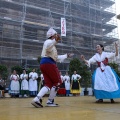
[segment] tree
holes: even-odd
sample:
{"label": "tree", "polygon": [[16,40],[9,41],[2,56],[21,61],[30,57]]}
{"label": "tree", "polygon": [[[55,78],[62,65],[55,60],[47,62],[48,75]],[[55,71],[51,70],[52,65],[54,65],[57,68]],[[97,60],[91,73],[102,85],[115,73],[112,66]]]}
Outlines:
{"label": "tree", "polygon": [[8,71],[6,66],[2,65],[0,65],[0,74],[3,79],[6,80],[8,76]]}
{"label": "tree", "polygon": [[18,75],[20,75],[22,73],[23,69],[21,66],[13,66],[11,69],[12,73],[15,69],[16,70]]}
{"label": "tree", "polygon": [[91,79],[91,72],[86,65],[82,62],[79,62],[81,61],[77,58],[75,58],[70,61],[69,70],[70,76],[72,76],[73,72],[76,71],[78,71],[76,72],[82,76],[82,77],[80,81],[81,82],[81,86],[86,88],[84,89],[86,89],[90,86],[91,82],[90,83]]}

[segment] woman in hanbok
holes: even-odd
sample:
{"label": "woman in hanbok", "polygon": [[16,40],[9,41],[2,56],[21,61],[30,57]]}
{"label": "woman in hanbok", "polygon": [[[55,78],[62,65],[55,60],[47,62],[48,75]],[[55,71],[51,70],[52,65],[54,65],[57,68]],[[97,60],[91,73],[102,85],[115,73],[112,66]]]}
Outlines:
{"label": "woman in hanbok", "polygon": [[28,84],[28,74],[26,74],[26,70],[24,69],[22,74],[20,76],[21,81],[22,79],[21,86],[21,93],[22,97],[28,97],[29,93]]}
{"label": "woman in hanbok", "polygon": [[15,69],[10,77],[11,82],[10,85],[10,93],[11,97],[14,97],[19,96],[20,90],[19,77],[19,76],[16,72],[16,71]]}
{"label": "woman in hanbok", "polygon": [[71,83],[71,93],[76,96],[79,96],[81,91],[80,84],[80,82],[81,76],[76,73],[76,72],[75,70],[73,76],[72,74]]}
{"label": "woman in hanbok", "polygon": [[85,60],[84,56],[82,54],[81,56],[82,60],[88,65],[90,66],[91,63],[93,63],[97,62],[98,66],[98,67],[95,71],[92,78],[92,82],[93,86],[94,94],[96,98],[97,99],[99,99],[95,102],[99,103],[103,102],[103,99],[110,99],[112,104],[113,102],[114,104],[114,98],[120,98],[120,81],[119,81],[120,79],[114,70],[112,69],[111,68],[108,64],[108,59],[110,58],[114,58],[112,57],[118,56],[118,48],[116,43],[115,42],[115,46],[116,52],[115,53],[105,52],[104,53],[104,49],[103,45],[100,44],[96,46],[97,53],[91,58],[89,60]]}
{"label": "woman in hanbok", "polygon": [[29,79],[30,77],[29,82],[29,93],[31,97],[33,97],[37,95],[38,88],[37,81],[38,75],[35,71],[35,69],[33,69],[32,72],[29,73]]}
{"label": "woman in hanbok", "polygon": [[69,96],[70,92],[70,78],[68,74],[68,72],[66,72],[66,74],[63,79],[64,79],[65,83],[66,95],[67,96]]}

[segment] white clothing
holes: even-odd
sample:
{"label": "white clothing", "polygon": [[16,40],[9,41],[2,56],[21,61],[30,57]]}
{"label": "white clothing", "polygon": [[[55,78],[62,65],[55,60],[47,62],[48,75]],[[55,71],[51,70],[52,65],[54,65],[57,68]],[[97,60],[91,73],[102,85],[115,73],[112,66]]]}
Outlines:
{"label": "white clothing", "polygon": [[61,74],[61,78],[62,84],[64,82],[64,78]]}
{"label": "white clothing", "polygon": [[13,75],[13,73],[10,77],[11,82],[10,86],[11,90],[11,93],[19,93],[20,88],[19,81],[19,75]]}
{"label": "white clothing", "polygon": [[71,80],[74,81],[72,80],[77,80],[81,79],[81,76],[77,74],[73,74]]}
{"label": "white clothing", "polygon": [[37,86],[37,82],[38,74],[35,72],[30,72],[29,77],[30,77],[29,82],[29,91],[37,91],[38,87]]}
{"label": "white clothing", "polygon": [[[110,92],[117,91],[119,89],[116,81],[116,78],[111,69],[109,66],[105,66],[102,62],[103,61],[107,58],[115,57],[115,53],[102,52],[102,53],[101,55],[97,53],[90,59],[88,61],[89,66],[91,63],[97,62],[97,61],[102,63],[101,66],[96,69],[95,81],[94,85],[94,89],[98,90],[102,90]],[[101,69],[105,71],[102,72]]]}
{"label": "white clothing", "polygon": [[62,55],[58,55],[57,52],[57,50],[55,46],[57,43],[55,39],[53,40],[49,39],[45,41],[43,47],[41,57],[50,57],[55,61],[59,62],[63,62],[67,57],[67,54]]}
{"label": "white clothing", "polygon": [[20,77],[22,81],[21,84],[21,90],[28,90],[28,83],[27,78],[28,80],[28,75],[26,74],[21,74]]}
{"label": "white clothing", "polygon": [[66,90],[70,90],[70,77],[67,75],[65,75],[64,78],[65,84],[65,88]]}

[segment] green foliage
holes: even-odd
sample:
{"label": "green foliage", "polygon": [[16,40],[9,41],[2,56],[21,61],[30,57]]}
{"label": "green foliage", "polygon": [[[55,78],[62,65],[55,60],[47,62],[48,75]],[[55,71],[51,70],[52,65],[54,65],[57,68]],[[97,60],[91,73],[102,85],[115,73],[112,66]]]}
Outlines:
{"label": "green foliage", "polygon": [[20,75],[22,73],[23,69],[21,66],[13,66],[11,69],[12,73],[15,69],[16,70],[18,75]]}
{"label": "green foliage", "polygon": [[8,71],[6,66],[2,65],[0,65],[0,74],[3,79],[6,80],[8,76]]}
{"label": "green foliage", "polygon": [[81,72],[82,66],[80,61],[78,60],[80,59],[75,58],[70,61],[69,69],[69,73],[71,77],[75,70],[79,75]]}
{"label": "green foliage", "polygon": [[118,69],[119,65],[114,62],[112,63],[108,63],[109,67],[110,65],[112,69],[113,68],[116,72],[118,75],[119,77],[120,75],[120,71]]}
{"label": "green foliage", "polygon": [[28,68],[27,71],[28,75],[31,71],[32,73],[33,68]]}
{"label": "green foliage", "polygon": [[84,86],[86,89],[90,86],[91,82],[91,73],[87,66],[82,62],[79,62],[81,61],[77,58],[75,58],[70,61],[69,70],[70,75],[71,77],[75,70],[76,72],[77,70],[77,74],[80,74],[82,78],[81,77],[80,82],[83,88]]}

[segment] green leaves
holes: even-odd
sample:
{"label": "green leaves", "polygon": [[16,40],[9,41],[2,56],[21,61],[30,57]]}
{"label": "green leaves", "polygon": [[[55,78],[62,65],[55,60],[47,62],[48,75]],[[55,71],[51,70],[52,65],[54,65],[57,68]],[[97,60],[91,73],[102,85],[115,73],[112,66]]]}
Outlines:
{"label": "green leaves", "polygon": [[6,66],[4,65],[0,65],[0,74],[3,79],[6,80],[8,76],[8,71]]}
{"label": "green leaves", "polygon": [[20,75],[22,73],[23,69],[21,66],[15,66],[11,67],[11,69],[12,73],[15,69],[16,70],[18,75]]}
{"label": "green leaves", "polygon": [[82,78],[80,80],[81,86],[86,88],[90,86],[91,86],[91,72],[86,65],[77,58],[75,58],[70,61],[69,70],[70,75],[71,77],[75,70],[77,73],[78,74],[80,74]]}

